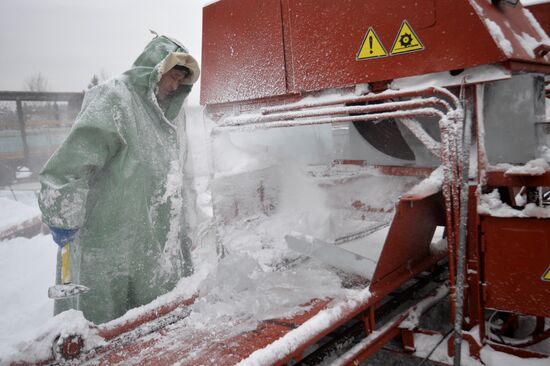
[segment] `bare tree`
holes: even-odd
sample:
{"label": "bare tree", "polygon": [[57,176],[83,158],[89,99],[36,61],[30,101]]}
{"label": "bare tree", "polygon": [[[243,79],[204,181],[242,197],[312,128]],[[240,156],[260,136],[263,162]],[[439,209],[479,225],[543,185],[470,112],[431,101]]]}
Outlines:
{"label": "bare tree", "polygon": [[88,90],[97,85],[109,79],[109,75],[106,71],[105,69],[101,69],[101,70],[99,74],[93,74],[92,78],[89,83],[88,86]]}
{"label": "bare tree", "polygon": [[109,79],[110,77],[109,73],[104,69],[102,68],[100,72],[98,77],[100,82],[103,82]]}
{"label": "bare tree", "polygon": [[99,84],[99,79],[97,75],[95,73],[92,77],[92,78],[89,83],[87,88],[90,89]]}
{"label": "bare tree", "polygon": [[50,88],[49,87],[47,79],[43,76],[41,72],[40,72],[33,74],[28,78],[25,81],[25,88],[30,91],[37,92],[41,92],[46,91]]}

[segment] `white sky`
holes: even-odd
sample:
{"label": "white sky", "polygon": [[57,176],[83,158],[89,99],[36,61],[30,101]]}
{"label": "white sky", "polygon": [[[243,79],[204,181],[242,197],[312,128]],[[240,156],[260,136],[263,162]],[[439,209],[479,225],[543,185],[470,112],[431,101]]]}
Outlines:
{"label": "white sky", "polygon": [[[93,74],[106,73],[110,78],[126,71],[152,37],[148,29],[176,38],[181,41],[200,62],[202,22],[202,5],[213,2],[209,0],[22,0],[0,0],[0,90],[25,90],[25,79],[39,72],[47,79],[50,91],[80,91],[86,88]],[[198,104],[198,82],[190,97],[190,104]]]}
{"label": "white sky", "polygon": [[[25,79],[39,72],[46,78],[51,91],[80,91],[86,88],[93,74],[104,73],[111,77],[126,71],[152,36],[149,29],[171,36],[181,41],[200,62],[202,22],[202,6],[214,0],[0,0],[0,90],[25,90]],[[197,82],[189,99],[190,104],[198,104],[199,86]],[[523,0],[523,4],[546,2],[550,0]]]}

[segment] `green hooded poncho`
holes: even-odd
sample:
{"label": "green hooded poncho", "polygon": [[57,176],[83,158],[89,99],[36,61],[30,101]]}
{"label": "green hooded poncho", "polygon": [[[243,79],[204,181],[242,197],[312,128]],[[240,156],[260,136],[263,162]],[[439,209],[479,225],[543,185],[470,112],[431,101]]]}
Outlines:
{"label": "green hooded poncho", "polygon": [[[198,64],[180,43],[161,35],[150,42],[129,71],[90,90],[86,95],[82,109],[68,137],[47,163],[40,174],[42,186],[39,201],[45,223],[50,226],[70,229],[79,228],[71,249],[71,272],[73,282],[90,288],[89,292],[72,299],[56,300],[55,314],[70,308],[82,310],[86,318],[98,324],[119,317],[131,308],[142,305],[171,290],[180,278],[192,272],[189,241],[184,229],[181,161],[185,147],[179,148],[177,133],[173,123],[199,74]],[[159,105],[154,91],[161,76],[177,64],[185,66],[192,71],[185,84]],[[60,280],[60,261],[58,257],[58,284]]]}

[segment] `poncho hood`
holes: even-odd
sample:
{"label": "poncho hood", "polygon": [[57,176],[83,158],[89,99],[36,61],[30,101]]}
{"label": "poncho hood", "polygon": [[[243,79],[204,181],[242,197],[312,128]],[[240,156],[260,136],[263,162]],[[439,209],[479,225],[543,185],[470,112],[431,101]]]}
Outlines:
{"label": "poncho hood", "polygon": [[149,42],[142,53],[133,64],[130,70],[124,73],[129,87],[134,89],[143,98],[145,103],[151,103],[155,106],[159,105],[155,93],[157,88],[157,84],[162,75],[177,65],[185,66],[192,72],[187,78],[184,85],[166,98],[162,103],[162,108],[164,115],[169,121],[173,121],[179,113],[185,99],[190,92],[193,84],[198,80],[200,73],[200,69],[198,63],[188,52],[186,48],[177,41],[166,36],[158,36]]}

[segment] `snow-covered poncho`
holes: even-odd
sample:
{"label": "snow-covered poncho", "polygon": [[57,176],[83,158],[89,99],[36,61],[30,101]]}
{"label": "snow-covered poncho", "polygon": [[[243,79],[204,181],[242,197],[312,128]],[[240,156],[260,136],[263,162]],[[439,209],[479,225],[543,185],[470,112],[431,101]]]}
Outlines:
{"label": "snow-covered poncho", "polygon": [[[73,282],[87,286],[92,290],[76,298],[56,301],[55,313],[71,308],[82,310],[87,319],[99,324],[120,316],[131,308],[145,304],[172,289],[178,280],[192,272],[189,240],[184,230],[181,159],[176,128],[172,123],[179,113],[185,99],[199,75],[198,63],[178,42],[161,35],[150,42],[129,71],[90,90],[86,95],[82,109],[68,137],[47,163],[40,174],[42,186],[39,201],[45,223],[51,226],[79,230],[71,249],[71,269]],[[192,72],[180,88],[159,106],[155,93],[160,77],[177,64],[187,66]]]}

